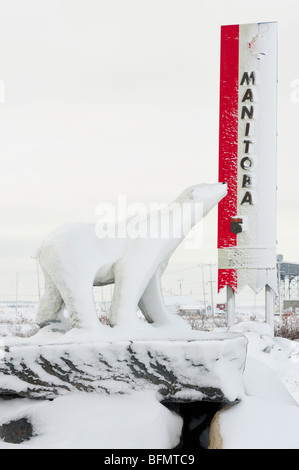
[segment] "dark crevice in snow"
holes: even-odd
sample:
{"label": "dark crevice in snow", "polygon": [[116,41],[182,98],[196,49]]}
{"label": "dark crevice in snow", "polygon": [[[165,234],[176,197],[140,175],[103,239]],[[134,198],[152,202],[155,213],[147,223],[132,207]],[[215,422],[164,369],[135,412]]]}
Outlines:
{"label": "dark crevice in snow", "polygon": [[179,415],[183,418],[183,426],[179,444],[174,448],[179,449],[187,449],[194,452],[200,449],[208,449],[209,443],[209,434],[211,421],[216,413],[221,409],[227,406],[228,403],[212,401],[198,401],[186,403],[182,403],[163,401],[162,404]]}

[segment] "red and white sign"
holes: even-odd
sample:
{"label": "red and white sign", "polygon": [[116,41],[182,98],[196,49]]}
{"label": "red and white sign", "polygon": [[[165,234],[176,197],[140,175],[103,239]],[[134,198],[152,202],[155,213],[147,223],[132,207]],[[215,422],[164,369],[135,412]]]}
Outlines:
{"label": "red and white sign", "polygon": [[253,24],[222,26],[221,31],[220,102],[219,153],[219,182],[228,182],[228,195],[218,204],[218,290],[228,285],[237,293],[247,284],[257,293],[267,284],[276,292],[276,134],[277,46],[277,23],[259,23]]}

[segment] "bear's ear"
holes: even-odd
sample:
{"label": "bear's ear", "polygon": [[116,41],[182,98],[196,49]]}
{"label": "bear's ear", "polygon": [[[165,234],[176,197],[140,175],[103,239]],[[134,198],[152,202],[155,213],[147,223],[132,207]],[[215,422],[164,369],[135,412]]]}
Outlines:
{"label": "bear's ear", "polygon": [[189,192],[189,196],[190,200],[194,200],[194,196],[195,198],[194,193],[194,189],[190,189]]}

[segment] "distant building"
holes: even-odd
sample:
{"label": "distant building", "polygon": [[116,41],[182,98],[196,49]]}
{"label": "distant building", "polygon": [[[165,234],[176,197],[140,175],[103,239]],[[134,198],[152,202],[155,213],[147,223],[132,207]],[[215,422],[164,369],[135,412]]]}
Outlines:
{"label": "distant building", "polygon": [[277,257],[277,264],[278,280],[280,277],[280,282],[278,286],[279,293],[282,300],[299,300],[299,263],[293,263],[283,261],[283,257],[280,253]]}
{"label": "distant building", "polygon": [[220,310],[221,311],[225,311],[226,309],[226,303],[218,303],[220,304],[216,304],[216,309]]}
{"label": "distant building", "polygon": [[188,316],[189,315],[199,315],[205,313],[205,309],[204,305],[197,306],[195,305],[183,305],[179,307],[178,312],[180,315],[184,316],[184,315]]}
{"label": "distant building", "polygon": [[299,300],[284,300],[283,303],[283,310],[289,311],[298,315],[299,313]]}
{"label": "distant building", "polygon": [[182,296],[176,295],[178,296],[164,296],[164,300],[167,307],[170,312],[182,315],[199,315],[205,312],[205,305],[203,301],[200,301],[191,296]]}

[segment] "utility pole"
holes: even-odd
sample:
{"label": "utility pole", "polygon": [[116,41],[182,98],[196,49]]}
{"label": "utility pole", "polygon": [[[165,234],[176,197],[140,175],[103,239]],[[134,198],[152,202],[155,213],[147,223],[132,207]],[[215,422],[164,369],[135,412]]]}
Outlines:
{"label": "utility pole", "polygon": [[18,317],[18,293],[19,277],[19,273],[16,273],[16,313]]}
{"label": "utility pole", "polygon": [[184,279],[180,278],[176,280],[179,282],[180,296],[182,296],[182,285],[184,281]]}
{"label": "utility pole", "polygon": [[213,318],[214,316],[214,305],[213,288],[213,283],[212,268],[212,264],[210,261],[210,279],[211,295],[211,314]]}
{"label": "utility pole", "polygon": [[[280,321],[282,317],[281,304],[281,255],[278,255],[277,258],[277,268],[278,274],[277,272],[278,278],[278,299],[279,315]],[[299,291],[298,293],[298,298],[299,296]]]}
{"label": "utility pole", "polygon": [[204,308],[205,314],[207,313],[206,302],[205,286],[204,273],[204,265],[202,262],[201,266],[202,270],[202,282],[203,288],[204,304]]}
{"label": "utility pole", "polygon": [[31,256],[32,259],[35,259],[36,263],[36,270],[37,278],[38,292],[38,296],[39,302],[41,298],[40,281],[39,272],[38,259],[36,255]]}

